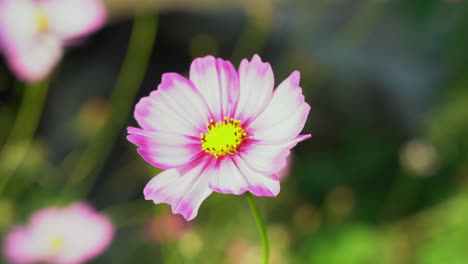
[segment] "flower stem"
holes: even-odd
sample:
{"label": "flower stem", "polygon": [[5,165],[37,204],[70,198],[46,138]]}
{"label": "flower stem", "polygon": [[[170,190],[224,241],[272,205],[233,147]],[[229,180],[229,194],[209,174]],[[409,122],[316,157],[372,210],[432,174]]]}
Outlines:
{"label": "flower stem", "polygon": [[63,193],[67,193],[72,189],[81,185],[81,193],[85,196],[90,190],[95,179],[103,167],[106,159],[112,149],[114,142],[122,132],[122,128],[131,109],[133,101],[143,80],[152,52],[157,30],[158,20],[157,16],[153,14],[149,14],[145,11],[140,11],[136,16],[134,22],[127,52],[112,94],[110,99],[111,109],[111,120],[99,131],[89,141],[65,186]]}
{"label": "flower stem", "polygon": [[22,101],[16,118],[6,142],[0,152],[0,192],[1,194],[11,177],[16,171],[23,161],[28,152],[31,142],[39,123],[43,109],[49,85],[49,80],[45,80],[37,83],[26,84]]}
{"label": "flower stem", "polygon": [[269,251],[269,247],[267,235],[265,225],[258,208],[256,205],[252,195],[250,192],[246,192],[245,196],[246,196],[248,202],[252,213],[256,221],[259,232],[262,240],[263,254],[263,259],[262,263],[264,264],[268,264]]}

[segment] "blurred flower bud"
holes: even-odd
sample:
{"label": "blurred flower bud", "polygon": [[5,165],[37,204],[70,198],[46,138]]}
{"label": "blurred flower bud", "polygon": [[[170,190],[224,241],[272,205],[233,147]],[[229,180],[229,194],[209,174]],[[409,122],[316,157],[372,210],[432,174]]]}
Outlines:
{"label": "blurred flower bud", "polygon": [[81,136],[87,137],[95,133],[104,126],[107,122],[109,118],[109,107],[107,102],[99,98],[95,98],[86,102],[79,112],[76,125],[79,132]]}
{"label": "blurred flower bud", "polygon": [[293,222],[295,229],[299,231],[304,234],[309,234],[315,232],[320,227],[321,221],[321,215],[318,209],[314,206],[310,204],[303,204],[295,210],[293,217]]}
{"label": "blurred flower bud", "polygon": [[192,260],[196,258],[200,252],[203,247],[203,241],[199,234],[192,230],[191,232],[188,232],[183,235],[179,241],[179,247],[182,255],[188,259]]}
{"label": "blurred flower bud", "polygon": [[409,141],[403,145],[400,151],[400,162],[402,167],[406,170],[417,176],[428,176],[432,175],[439,166],[439,162],[438,155],[435,149],[431,144],[426,141],[422,139],[414,139]]}
{"label": "blurred flower bud", "polygon": [[150,238],[158,243],[171,242],[179,240],[184,234],[188,232],[191,228],[190,224],[184,220],[182,216],[168,213],[160,216],[156,216],[151,219],[148,224]]}
{"label": "blurred flower bud", "polygon": [[330,215],[333,221],[337,222],[341,222],[350,216],[354,208],[355,202],[355,194],[352,189],[347,186],[337,186],[330,191],[327,195],[325,203],[328,210],[327,211]]}

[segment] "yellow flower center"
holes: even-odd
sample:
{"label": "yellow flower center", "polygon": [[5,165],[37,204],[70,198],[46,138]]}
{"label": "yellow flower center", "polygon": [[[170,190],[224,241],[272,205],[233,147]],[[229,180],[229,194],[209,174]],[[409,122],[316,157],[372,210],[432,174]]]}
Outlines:
{"label": "yellow flower center", "polygon": [[60,236],[56,236],[52,238],[49,243],[49,247],[50,251],[55,252],[56,252],[63,248],[64,242],[63,238],[59,237]]}
{"label": "yellow flower center", "polygon": [[243,141],[247,135],[241,125],[241,121],[230,118],[224,117],[224,120],[216,123],[211,119],[209,123],[206,124],[207,128],[207,133],[201,133],[200,138],[203,143],[201,148],[206,152],[210,153],[217,158],[226,154],[233,154],[237,152],[237,148]]}
{"label": "yellow flower center", "polygon": [[40,32],[43,32],[47,30],[49,25],[47,17],[45,13],[41,8],[37,8],[36,15],[36,19],[35,17],[37,27]]}

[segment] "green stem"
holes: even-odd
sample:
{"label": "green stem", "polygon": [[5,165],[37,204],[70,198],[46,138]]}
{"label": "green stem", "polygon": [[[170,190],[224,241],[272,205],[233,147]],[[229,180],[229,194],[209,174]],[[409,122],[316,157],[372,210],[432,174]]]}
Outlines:
{"label": "green stem", "polygon": [[0,153],[0,193],[2,193],[9,180],[23,161],[29,149],[33,137],[37,129],[43,109],[49,85],[49,80],[25,85],[25,89],[21,105],[17,116],[11,130],[8,138]]}
{"label": "green stem", "polygon": [[[110,100],[111,108],[111,119],[107,125],[97,132],[95,136],[91,138],[76,164],[74,169],[64,189],[64,194],[78,185],[82,184],[82,194],[86,195],[99,172],[102,168],[105,160],[111,151],[114,143],[117,138],[122,132],[122,128],[131,109],[135,97],[143,80],[149,60],[151,56],[156,35],[158,21],[156,15],[138,14],[135,18],[127,52],[117,80]],[[82,183],[87,177],[91,178],[86,183]]]}
{"label": "green stem", "polygon": [[267,234],[264,222],[261,216],[258,208],[256,205],[252,195],[250,192],[246,192],[246,197],[250,207],[252,213],[256,221],[259,232],[262,240],[263,254],[263,259],[262,263],[264,264],[268,264],[269,250],[269,246],[268,241]]}

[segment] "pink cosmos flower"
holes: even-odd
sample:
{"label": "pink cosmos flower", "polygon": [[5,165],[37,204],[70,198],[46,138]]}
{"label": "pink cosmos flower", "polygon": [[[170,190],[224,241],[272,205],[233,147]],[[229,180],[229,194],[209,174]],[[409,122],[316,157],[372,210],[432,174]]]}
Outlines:
{"label": "pink cosmos flower", "polygon": [[300,74],[296,70],[274,90],[274,77],[270,64],[262,62],[259,56],[255,55],[250,62],[245,58],[241,63],[237,72],[230,62],[210,56],[194,59],[190,69],[190,80],[176,73],[163,74],[161,84],[147,97],[142,98],[136,105],[134,115],[141,128],[128,127],[128,140],[139,147],[138,152],[146,161],[155,166],[166,170],[155,177],[145,186],[144,193],[145,199],[160,203],[171,204],[173,213],[181,214],[189,221],[196,216],[200,205],[213,191],[238,195],[248,191],[257,196],[276,196],[280,190],[279,178],[276,174],[285,164],[291,148],[301,141],[307,139],[311,135],[299,135],[306,121],[310,107],[304,100],[299,82]]}
{"label": "pink cosmos flower", "polygon": [[76,203],[65,208],[49,207],[36,212],[31,218],[29,222],[26,226],[15,226],[7,235],[4,242],[4,254],[9,263],[21,264],[36,263],[76,264],[83,263],[95,257],[105,250],[109,245],[113,236],[113,226],[108,218],[99,214],[86,204],[82,203]]}
{"label": "pink cosmos flower", "polygon": [[62,56],[63,45],[85,36],[97,30],[103,25],[106,15],[105,7],[100,0],[0,0],[0,49],[4,54],[11,69],[20,79],[29,82],[34,82],[40,80],[49,75]]}

